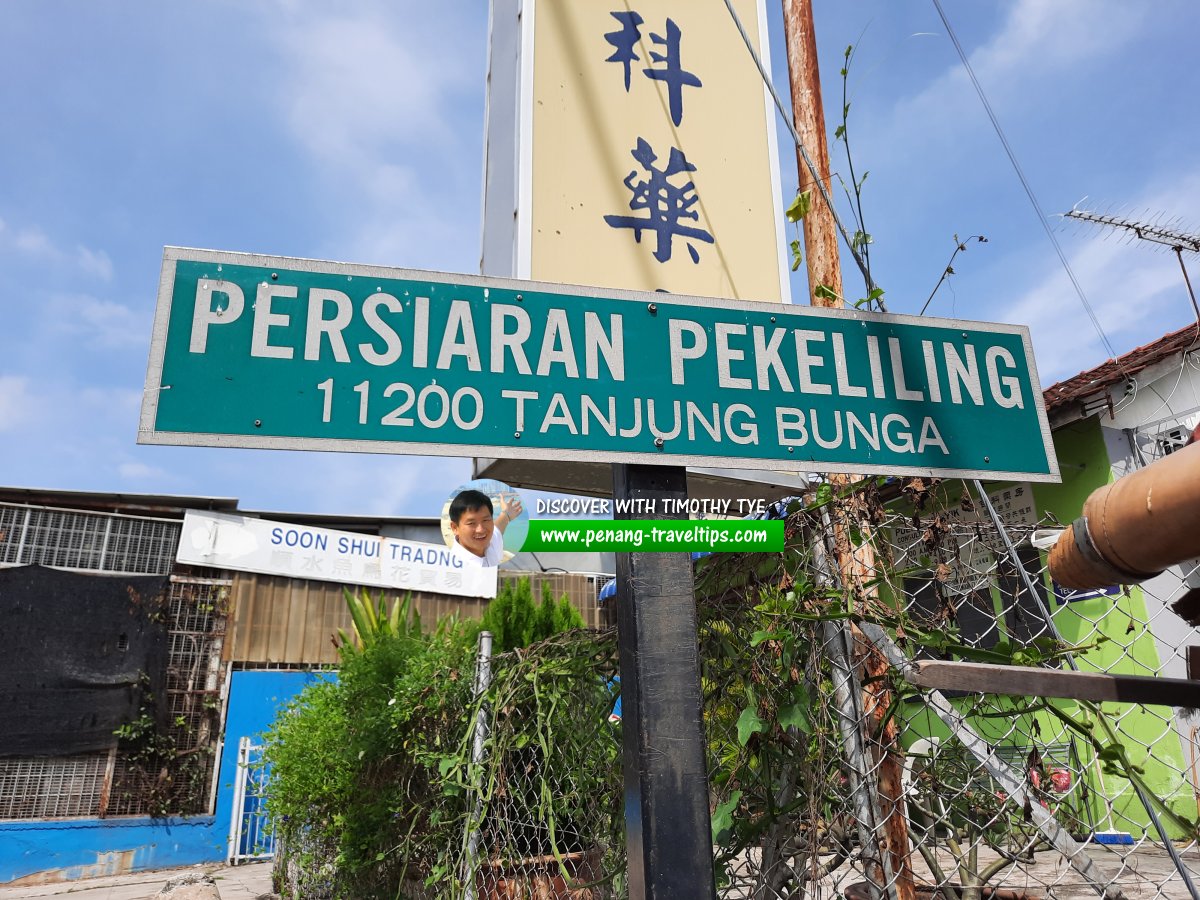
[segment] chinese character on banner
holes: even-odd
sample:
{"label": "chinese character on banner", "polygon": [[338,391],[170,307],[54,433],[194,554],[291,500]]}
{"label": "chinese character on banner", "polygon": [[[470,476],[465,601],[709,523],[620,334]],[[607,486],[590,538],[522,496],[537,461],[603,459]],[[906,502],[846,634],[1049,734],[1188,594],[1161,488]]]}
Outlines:
{"label": "chinese character on banner", "polygon": [[640,25],[645,21],[636,11],[627,11],[610,13],[622,26],[622,30],[604,34],[606,41],[614,47],[616,51],[605,61],[621,63],[624,67],[624,81],[626,93],[631,89],[631,63],[640,60],[634,49],[641,37]]}
{"label": "chinese character on banner", "polygon": [[[641,243],[643,232],[652,230],[657,238],[653,257],[661,264],[672,259],[675,237],[684,238],[692,263],[699,263],[699,253],[694,242],[715,243],[712,233],[698,226],[700,215],[695,208],[700,199],[689,173],[698,171],[680,148],[671,145],[664,168],[655,167],[659,155],[645,138],[639,136],[631,154],[642,170],[633,169],[623,182],[632,194],[628,207],[635,212],[645,211],[645,216],[609,214],[604,216],[605,222],[614,229],[631,229],[636,243]],[[677,129],[683,122],[684,87],[703,87],[699,77],[683,68],[681,57],[682,31],[673,19],[666,18],[664,34],[650,32],[650,40],[656,49],[649,49],[649,66],[641,70],[646,78],[665,85],[670,119]],[[621,26],[620,30],[604,33],[604,39],[615,50],[605,61],[623,65],[625,92],[630,93],[633,63],[643,61],[636,48],[643,39],[642,26],[645,20],[637,11],[610,12]]]}
{"label": "chinese character on banner", "polygon": [[[695,171],[696,167],[688,162],[684,154],[673,146],[666,167],[660,170],[653,165],[658,158],[649,144],[639,136],[636,148],[632,152],[633,157],[649,175],[639,182],[637,169],[632,171],[623,181],[633,194],[629,204],[631,211],[647,210],[646,217],[605,215],[604,219],[612,228],[633,228],[635,240],[640,243],[643,230],[655,231],[657,243],[654,257],[663,264],[671,259],[674,236],[711,243],[715,242],[713,237],[707,230],[682,224],[681,220],[698,221],[699,215],[692,207],[700,200],[690,179],[683,185],[672,184],[671,179],[678,175]],[[699,262],[699,253],[690,241],[686,246],[694,264]]]}
{"label": "chinese character on banner", "polygon": [[[663,64],[662,68],[645,68],[642,73],[649,79],[663,82],[667,86],[669,111],[673,124],[678,127],[683,120],[683,86],[702,87],[702,82],[695,74],[683,69],[680,58],[681,29],[669,17],[666,21],[666,36],[651,33],[651,39],[654,44],[663,46],[664,52],[651,51],[650,56],[653,63]],[[636,44],[642,39],[641,26],[645,20],[635,11],[609,13],[623,26],[620,31],[609,32],[604,35],[606,41],[616,49],[605,61],[622,64],[624,68],[624,82],[626,93],[630,91],[631,85],[632,63],[642,59],[635,51]]]}

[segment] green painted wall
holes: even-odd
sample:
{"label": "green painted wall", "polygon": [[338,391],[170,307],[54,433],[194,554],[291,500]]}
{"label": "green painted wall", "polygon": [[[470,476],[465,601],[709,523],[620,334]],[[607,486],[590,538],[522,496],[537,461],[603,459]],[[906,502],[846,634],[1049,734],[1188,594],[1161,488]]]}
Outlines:
{"label": "green painted wall", "polygon": [[[1162,663],[1152,635],[1146,625],[1148,614],[1142,590],[1134,585],[1117,597],[1103,596],[1055,606],[1052,617],[1063,638],[1071,643],[1088,642],[1103,634],[1107,641],[1077,657],[1081,669],[1123,674],[1156,675]],[[1185,816],[1196,818],[1195,794],[1185,775],[1185,752],[1175,726],[1173,710],[1167,707],[1142,707],[1125,704],[1104,704],[1103,709],[1119,722],[1118,731],[1133,762],[1144,767],[1146,780],[1159,797],[1168,798],[1172,807]],[[1053,436],[1063,475],[1062,484],[1034,484],[1035,498],[1040,514],[1052,513],[1065,523],[1075,520],[1090,492],[1114,480],[1099,418],[1094,417],[1059,429]],[[1113,828],[1141,833],[1149,823],[1145,812],[1126,780],[1108,776],[1102,776],[1109,795],[1116,793]]]}

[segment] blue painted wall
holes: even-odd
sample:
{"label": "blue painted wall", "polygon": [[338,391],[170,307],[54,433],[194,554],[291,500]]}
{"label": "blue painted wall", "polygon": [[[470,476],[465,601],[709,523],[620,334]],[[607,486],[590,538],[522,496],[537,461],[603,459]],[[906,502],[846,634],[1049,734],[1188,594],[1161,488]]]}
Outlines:
{"label": "blue painted wall", "polygon": [[257,736],[270,726],[280,708],[312,681],[330,677],[330,673],[246,671],[233,673],[225,726],[225,740],[219,765],[215,815],[178,818],[121,817],[106,819],[25,820],[0,822],[0,885],[34,876],[46,880],[68,880],[142,870],[225,860],[232,809],[234,775],[240,736]]}
{"label": "blue painted wall", "polygon": [[183,819],[151,819],[147,817],[123,817],[104,820],[86,819],[7,821],[0,824],[0,885],[32,876],[49,881],[63,881],[224,859],[224,841],[219,851],[214,851],[214,835],[217,830],[213,816],[199,816]]}

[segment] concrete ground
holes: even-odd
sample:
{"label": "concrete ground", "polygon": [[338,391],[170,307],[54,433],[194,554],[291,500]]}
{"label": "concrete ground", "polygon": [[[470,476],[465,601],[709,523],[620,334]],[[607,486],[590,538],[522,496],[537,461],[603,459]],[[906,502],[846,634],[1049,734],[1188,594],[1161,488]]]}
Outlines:
{"label": "concrete ground", "polygon": [[[1088,845],[1084,852],[1097,866],[1103,879],[1118,888],[1126,900],[1186,900],[1190,895],[1166,850],[1146,842],[1139,846],[1116,846]],[[1035,864],[1015,867],[994,882],[998,886],[1027,891],[1030,897],[1042,897],[1051,900],[1095,900],[1097,893],[1055,850],[1037,852]],[[1180,851],[1180,855],[1194,883],[1200,884],[1200,850],[1191,847]],[[914,857],[915,868],[919,877],[931,883],[929,871],[919,857]],[[939,852],[943,869],[952,873],[954,865],[948,855]],[[981,855],[981,861],[996,859],[995,853],[985,850]]]}
{"label": "concrete ground", "polygon": [[[33,900],[45,897],[62,896],[77,900],[148,900],[155,897],[168,880],[190,872],[208,873],[213,876],[221,900],[254,900],[271,897],[271,863],[267,861],[233,867],[214,864],[177,869],[168,869],[37,886],[0,887],[0,900]],[[1106,876],[1113,876],[1127,900],[1181,900],[1189,895],[1166,852],[1161,848],[1146,844],[1138,848],[1090,846],[1087,851]],[[1002,880],[1005,887],[1027,889],[1033,896],[1065,900],[1083,900],[1097,896],[1055,852],[1040,852],[1035,865],[1015,870]],[[1200,849],[1192,847],[1180,852],[1196,883],[1200,883]],[[858,879],[836,874],[828,882],[828,896],[839,896],[847,881]],[[917,858],[918,876],[927,881],[928,872]]]}
{"label": "concrete ground", "polygon": [[[1186,900],[1190,895],[1165,848],[1145,842],[1139,846],[1106,846],[1091,844],[1084,851],[1098,867],[1100,876],[1107,885],[1110,881],[1124,900]],[[1098,894],[1055,850],[1038,851],[1033,864],[1021,864],[995,880],[993,886],[1006,888],[1040,900],[1098,900]],[[840,897],[850,884],[863,881],[862,870],[845,865],[823,878],[809,896],[815,900],[832,900]],[[1194,884],[1200,887],[1200,847],[1177,848]],[[725,900],[749,900],[751,891],[744,886],[751,881],[756,859],[746,859],[742,887],[723,894]],[[919,854],[913,854],[913,865],[918,884],[934,884],[935,880]],[[948,854],[939,851],[939,865],[954,878],[954,865]],[[996,858],[996,853],[983,849],[979,861],[984,864]]]}
{"label": "concrete ground", "polygon": [[73,900],[148,900],[156,896],[169,879],[191,872],[211,873],[215,881],[221,900],[256,900],[263,896],[271,897],[271,863],[267,861],[236,866],[204,865],[178,869],[166,869],[51,884],[14,887],[0,887],[0,900],[32,900],[43,897],[68,896]]}

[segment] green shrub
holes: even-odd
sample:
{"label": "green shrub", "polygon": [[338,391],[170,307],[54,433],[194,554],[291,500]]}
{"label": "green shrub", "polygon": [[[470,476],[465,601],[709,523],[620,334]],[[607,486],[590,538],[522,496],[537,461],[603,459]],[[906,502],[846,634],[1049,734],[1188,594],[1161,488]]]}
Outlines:
{"label": "green shrub", "polygon": [[565,595],[555,600],[549,585],[543,582],[541,603],[535,603],[529,577],[503,581],[495,598],[488,606],[479,627],[493,634],[493,653],[501,653],[526,647],[559,633],[584,626],[584,620]]}
{"label": "green shrub", "polygon": [[[360,650],[353,644],[344,645],[337,679],[309,685],[277,720],[268,734],[265,761],[271,767],[272,785],[267,805],[286,847],[335,848],[333,896],[394,898],[402,886],[422,883],[449,849],[461,840],[462,799],[443,792],[439,763],[448,750],[462,742],[471,703],[474,657],[465,628],[451,618],[427,636],[407,627],[379,633]],[[315,868],[327,860],[299,860],[300,867]]]}
{"label": "green shrub", "polygon": [[310,685],[279,717],[267,735],[265,763],[272,768],[268,807],[291,863],[308,873],[328,871],[328,896],[368,899],[419,895],[422,881],[443,881],[453,872],[468,815],[464,769],[475,705],[473,698],[476,638],[483,627],[494,632],[494,653],[529,645],[559,632],[584,625],[582,618],[565,597],[555,600],[547,586],[535,605],[528,578],[505,583],[481,622],[463,622],[453,617],[442,620],[431,634],[422,633],[419,619],[408,600],[394,600],[389,611],[383,596],[345,595],[355,624],[354,635],[342,634],[338,677]]}

